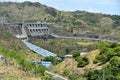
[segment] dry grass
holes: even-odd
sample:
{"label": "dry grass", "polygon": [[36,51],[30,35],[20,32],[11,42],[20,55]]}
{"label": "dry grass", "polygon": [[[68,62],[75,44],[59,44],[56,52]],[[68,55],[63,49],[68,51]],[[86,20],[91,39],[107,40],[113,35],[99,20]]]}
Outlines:
{"label": "dry grass", "polygon": [[88,57],[89,61],[89,64],[88,65],[83,68],[87,70],[92,69],[101,69],[102,66],[98,66],[99,62],[98,64],[93,64],[93,61],[98,54],[99,54],[99,50],[96,50],[92,51],[86,54],[84,54],[82,55]]}
{"label": "dry grass", "polygon": [[[86,70],[95,69],[101,69],[102,67],[103,66],[98,66],[98,64],[93,64],[93,60],[95,59],[96,55],[100,54],[99,53],[99,50],[96,50],[92,51],[82,55],[80,56],[85,56],[89,58],[89,64],[82,68],[79,68],[77,67],[77,63],[74,59],[70,58],[65,60],[61,63],[54,67],[54,65],[51,70],[52,71],[61,75],[63,75],[64,70],[67,69],[71,71],[72,71],[73,68],[74,73],[76,73],[80,75],[84,74],[84,72],[88,71]],[[67,77],[68,77],[68,76],[67,75]]]}
{"label": "dry grass", "polygon": [[96,42],[92,42],[84,41],[79,41],[81,42],[77,42],[77,44],[85,46],[91,45],[95,43]]}
{"label": "dry grass", "polygon": [[36,78],[34,75],[26,73],[18,68],[14,66],[6,66],[4,63],[0,62],[0,80],[42,80],[40,78]]}

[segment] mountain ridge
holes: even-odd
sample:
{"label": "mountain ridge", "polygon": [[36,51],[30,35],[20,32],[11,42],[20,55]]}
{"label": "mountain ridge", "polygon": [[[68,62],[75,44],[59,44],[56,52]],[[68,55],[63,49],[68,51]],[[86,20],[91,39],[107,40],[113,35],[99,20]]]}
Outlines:
{"label": "mountain ridge", "polygon": [[67,11],[61,11],[51,7],[47,7],[47,6],[42,4],[38,2],[31,2],[27,1],[25,2],[20,3],[12,2],[0,2],[0,16],[1,20],[0,21],[2,22],[6,21],[7,22],[40,22],[44,21],[48,23],[52,23],[54,24],[50,26],[56,26],[54,27],[50,27],[53,32],[53,33],[61,35],[72,36],[76,36],[80,37],[84,36],[92,38],[113,39],[119,39],[119,35],[120,31],[118,30],[120,27],[120,16],[118,15],[110,15],[98,13],[92,13],[84,11],[73,11],[75,12]]}

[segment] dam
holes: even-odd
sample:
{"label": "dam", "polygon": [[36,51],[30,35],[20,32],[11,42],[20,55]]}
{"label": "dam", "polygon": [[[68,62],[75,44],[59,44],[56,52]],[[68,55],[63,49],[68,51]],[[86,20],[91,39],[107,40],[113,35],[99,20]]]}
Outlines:
{"label": "dam", "polygon": [[1,29],[10,31],[10,32],[16,36],[18,38],[24,39],[33,38],[46,38],[50,36],[49,30],[47,26],[46,22],[34,22],[30,23],[30,22],[25,23],[20,22],[16,23],[6,23],[2,24],[2,28]]}

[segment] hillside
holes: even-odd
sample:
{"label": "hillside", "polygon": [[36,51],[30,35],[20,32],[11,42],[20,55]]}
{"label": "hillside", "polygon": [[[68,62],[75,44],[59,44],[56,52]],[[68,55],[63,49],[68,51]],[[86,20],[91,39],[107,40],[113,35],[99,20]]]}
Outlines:
{"label": "hillside", "polygon": [[91,13],[83,11],[77,11],[73,12],[61,11],[55,9],[51,7],[48,7],[37,2],[34,3],[27,1],[22,3],[8,2],[0,2],[0,17],[2,21],[13,22],[23,22],[21,21],[28,22],[32,22],[45,21],[51,24],[50,27],[52,32],[59,35],[73,36],[84,37],[89,37],[105,39],[111,39],[115,40],[116,39],[118,40],[120,36],[119,37],[120,30],[119,32],[120,26],[120,16],[116,15],[111,15],[96,13]]}
{"label": "hillside", "polygon": [[34,58],[39,58],[42,56],[35,54],[28,49],[21,40],[16,38],[15,36],[10,33],[6,31],[0,31],[0,46],[6,49],[12,50],[18,52],[22,53],[23,56],[26,57],[27,60]]}
{"label": "hillside", "polygon": [[56,66],[53,66],[50,70],[55,73],[57,73],[66,77],[69,77],[69,79],[72,74],[75,76],[79,76],[79,78],[80,80],[84,80],[85,78],[83,76],[86,71],[91,70],[101,69],[103,67],[98,65],[99,64],[93,64],[93,60],[95,59],[95,56],[97,56],[99,52],[99,50],[93,50],[95,51],[87,52],[87,53],[80,56],[87,56],[89,59],[89,64],[84,67],[78,68],[77,66],[78,62],[76,61],[75,60],[75,59],[70,58],[66,59],[61,63]]}
{"label": "hillside", "polygon": [[[49,70],[55,73],[59,74],[71,79],[78,80],[104,80],[102,79],[109,80],[119,80],[120,78],[120,74],[119,76],[120,72],[120,45],[115,43],[111,43],[110,45],[110,43],[100,42],[99,44],[99,48],[96,50],[94,50],[89,52],[83,53],[85,54],[77,55],[75,58],[73,54],[73,58],[68,58],[66,59],[62,62],[56,66],[54,66]],[[87,59],[89,60],[87,64],[83,61]],[[85,65],[83,66],[84,63]]]}
{"label": "hillside", "polygon": [[[68,40],[60,39],[30,39],[29,41],[34,44],[50,51],[57,54],[59,56],[54,58],[52,57],[45,57],[44,59],[39,55],[32,52],[25,46],[21,40],[16,38],[14,35],[9,32],[1,30],[2,27],[0,27],[0,56],[1,55],[5,56],[9,65],[0,61],[0,80],[9,80],[7,79],[16,80],[22,80],[20,79],[27,80],[40,80],[40,78],[43,78],[43,80],[49,80],[51,79],[51,75],[46,74],[43,72],[47,69],[46,68],[42,66],[37,66],[36,64],[29,62],[32,59],[40,59],[42,58],[43,60],[50,61],[54,63],[52,67],[48,70],[61,75],[68,78],[72,79],[73,78],[76,80],[101,80],[104,76],[105,74],[105,79],[108,80],[120,80],[120,45],[116,43],[97,42],[77,41]],[[120,16],[116,15],[111,15],[95,13],[91,13],[83,11],[77,11],[73,12],[61,11],[55,9],[51,7],[48,7],[37,2],[34,3],[27,1],[22,3],[8,2],[0,2],[0,20],[2,23],[7,22],[33,22],[44,21],[48,22],[48,26],[51,32],[57,35],[64,36],[70,36],[90,38],[98,38],[102,39],[115,40],[119,41],[120,39]],[[63,56],[64,55],[69,55],[69,54],[73,55],[73,58],[69,58],[62,61],[59,57]],[[86,54],[80,55],[81,52],[86,52]]]}
{"label": "hillside", "polygon": [[40,78],[36,78],[35,76],[31,74],[27,74],[27,73],[21,70],[17,67],[13,66],[7,66],[1,62],[0,63],[0,80],[29,80],[27,79],[32,80],[42,80]]}
{"label": "hillside", "polygon": [[[32,59],[41,59],[41,56],[30,51],[23,43],[20,39],[18,39],[10,33],[6,31],[7,32],[3,31],[0,31],[0,56],[2,56],[3,55],[6,59],[5,63],[3,59],[3,62],[1,57],[0,60],[0,80],[9,80],[7,79],[16,80],[28,80],[26,79],[33,80],[40,80],[40,73],[42,73],[42,75],[45,69],[43,66],[35,67],[35,64],[28,62]],[[36,71],[40,71],[35,75],[38,75],[39,77],[36,77],[33,73],[32,75],[32,70],[36,68],[36,69],[40,69],[41,70],[36,70]],[[41,71],[42,68],[43,72]],[[39,72],[39,75],[38,74]]]}

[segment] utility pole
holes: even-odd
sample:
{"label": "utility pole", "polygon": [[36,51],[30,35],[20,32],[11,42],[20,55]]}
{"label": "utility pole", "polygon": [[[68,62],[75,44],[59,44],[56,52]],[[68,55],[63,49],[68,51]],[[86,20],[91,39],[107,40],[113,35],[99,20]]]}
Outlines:
{"label": "utility pole", "polygon": [[[71,59],[72,57],[72,62],[71,60],[72,64],[72,80],[74,80],[74,59],[72,55]],[[72,42],[72,47],[73,45],[73,40]]]}
{"label": "utility pole", "polygon": [[74,58],[72,56],[72,80],[74,80]]}
{"label": "utility pole", "polygon": [[103,64],[103,73],[102,80],[105,80],[105,69]]}

